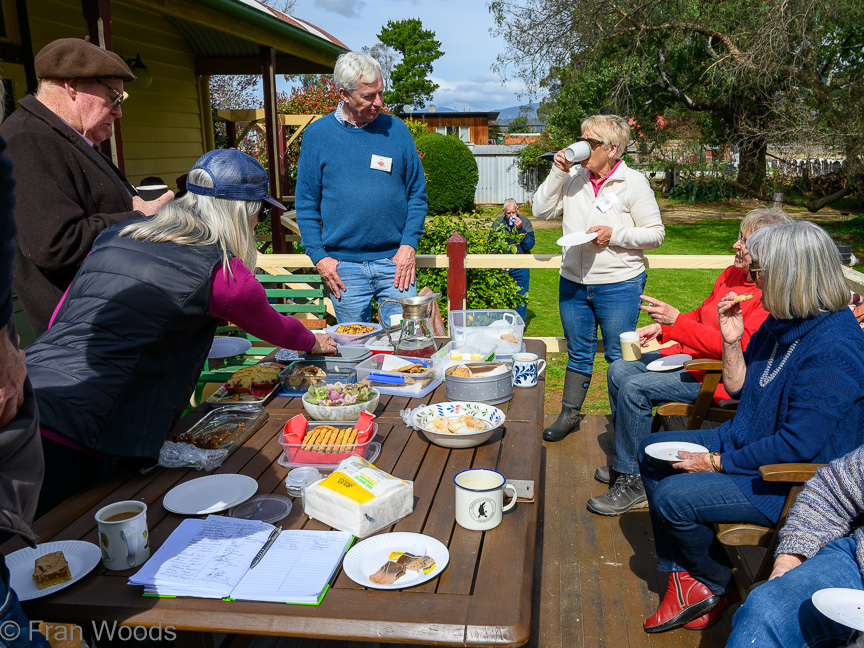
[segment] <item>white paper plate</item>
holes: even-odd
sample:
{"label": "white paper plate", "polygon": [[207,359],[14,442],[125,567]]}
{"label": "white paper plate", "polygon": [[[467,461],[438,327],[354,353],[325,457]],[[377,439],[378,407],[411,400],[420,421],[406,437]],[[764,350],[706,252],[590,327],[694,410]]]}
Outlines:
{"label": "white paper plate", "polygon": [[827,588],[816,591],[811,598],[814,605],[818,610],[831,620],[858,630],[864,630],[864,591],[846,588]]}
{"label": "white paper plate", "polygon": [[708,453],[708,449],[701,445],[693,443],[673,441],[674,442],[659,442],[648,445],[645,449],[646,454],[656,459],[673,462],[683,461],[678,456],[679,451]]}
{"label": "white paper plate", "polygon": [[561,237],[556,242],[558,246],[567,247],[581,245],[597,238],[597,232],[590,233],[582,232],[576,232]]}
{"label": "white paper plate", "polygon": [[[42,597],[63,589],[83,578],[98,565],[101,559],[101,551],[97,545],[89,542],[69,540],[40,544],[33,548],[26,548],[13,552],[5,557],[6,564],[10,572],[10,584],[20,600],[25,601]],[[32,577],[36,558],[56,551],[62,551],[68,563],[72,579],[40,590]]]}
{"label": "white paper plate", "polygon": [[[403,589],[421,584],[439,576],[449,562],[449,552],[446,546],[436,539],[426,535],[406,532],[397,532],[374,536],[357,544],[349,550],[343,561],[343,569],[346,575],[357,584],[369,588],[391,590]],[[396,551],[409,552],[413,549],[419,550],[418,545],[425,547],[425,554],[433,558],[436,566],[428,573],[408,571],[391,585],[381,585],[370,582],[368,576],[375,573],[388,561],[390,553]]]}
{"label": "white paper plate", "polygon": [[674,355],[667,356],[649,363],[646,367],[649,371],[668,371],[683,368],[685,362],[691,360],[693,356],[686,354],[676,354]]}
{"label": "white paper plate", "polygon": [[223,511],[245,501],[257,492],[258,485],[256,480],[247,476],[236,474],[222,474],[206,476],[189,481],[172,488],[164,497],[163,502],[164,508],[173,513],[184,515],[206,515]]}
{"label": "white paper plate", "polygon": [[250,349],[252,345],[251,341],[243,338],[233,337],[215,337],[208,354],[208,358],[213,359],[225,358],[235,356],[244,353]]}

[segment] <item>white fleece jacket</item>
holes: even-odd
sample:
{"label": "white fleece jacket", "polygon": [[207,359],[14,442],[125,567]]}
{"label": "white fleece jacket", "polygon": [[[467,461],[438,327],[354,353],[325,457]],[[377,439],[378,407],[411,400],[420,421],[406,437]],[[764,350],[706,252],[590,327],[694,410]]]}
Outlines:
{"label": "white fleece jacket", "polygon": [[[629,169],[623,161],[604,183],[595,199],[588,170],[576,165],[568,174],[554,166],[547,178],[538,189],[533,200],[533,216],[544,219],[550,219],[563,211],[563,234],[582,232],[593,226],[604,225],[612,228],[611,240],[608,246],[601,248],[592,242],[564,248],[560,275],[571,281],[589,285],[617,283],[637,276],[645,270],[643,250],[658,248],[666,236],[659,208],[648,180],[641,173]],[[613,202],[605,212],[600,210],[609,202]]]}

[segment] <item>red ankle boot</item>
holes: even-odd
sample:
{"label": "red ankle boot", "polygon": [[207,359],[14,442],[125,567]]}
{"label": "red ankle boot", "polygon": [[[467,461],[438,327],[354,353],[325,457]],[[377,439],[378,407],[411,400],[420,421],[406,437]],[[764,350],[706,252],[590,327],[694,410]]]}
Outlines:
{"label": "red ankle boot", "polygon": [[715,607],[705,614],[684,625],[684,627],[690,630],[701,630],[707,628],[715,623],[720,619],[727,608],[739,599],[739,594],[735,589],[721,596],[720,601]]}
{"label": "red ankle boot", "polygon": [[656,613],[645,622],[644,629],[647,633],[656,633],[671,630],[682,626],[700,617],[720,603],[721,597],[713,594],[706,586],[694,578],[686,571],[669,573],[669,582],[667,591]]}

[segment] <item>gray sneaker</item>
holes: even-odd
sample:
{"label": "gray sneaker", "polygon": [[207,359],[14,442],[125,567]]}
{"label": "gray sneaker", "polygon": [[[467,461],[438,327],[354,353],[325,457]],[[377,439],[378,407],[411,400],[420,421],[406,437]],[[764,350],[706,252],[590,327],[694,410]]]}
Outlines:
{"label": "gray sneaker", "polygon": [[601,466],[596,469],[594,475],[594,479],[600,483],[609,484],[613,483],[621,473],[617,472],[609,466]]}
{"label": "gray sneaker", "polygon": [[605,494],[589,499],[587,503],[588,510],[596,514],[607,516],[619,516],[631,510],[643,508],[647,508],[648,504],[641,478],[641,476],[633,474],[621,474],[610,489]]}

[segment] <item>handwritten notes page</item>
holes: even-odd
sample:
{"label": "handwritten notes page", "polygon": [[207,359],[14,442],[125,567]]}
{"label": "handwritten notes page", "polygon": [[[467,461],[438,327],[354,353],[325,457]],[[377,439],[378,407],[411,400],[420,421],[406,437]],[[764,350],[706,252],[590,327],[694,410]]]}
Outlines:
{"label": "handwritten notes page", "polygon": [[185,519],[146,564],[128,580],[130,585],[143,585],[146,594],[296,603],[319,603],[352,538],[348,533],[328,531],[284,530],[256,567],[250,571],[249,566],[266,541],[274,526],[261,522],[210,515],[206,520]]}

